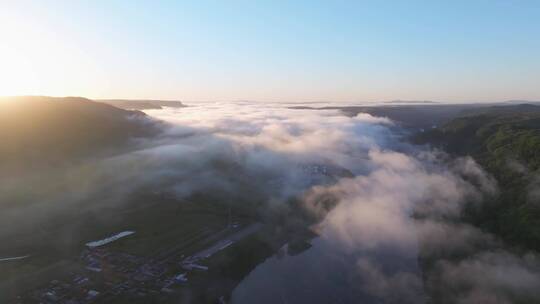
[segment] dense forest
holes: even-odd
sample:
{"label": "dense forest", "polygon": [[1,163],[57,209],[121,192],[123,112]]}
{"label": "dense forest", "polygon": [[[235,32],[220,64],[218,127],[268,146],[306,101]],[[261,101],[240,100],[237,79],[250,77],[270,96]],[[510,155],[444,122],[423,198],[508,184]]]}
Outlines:
{"label": "dense forest", "polygon": [[540,250],[540,177],[539,173],[540,161],[540,106],[527,104],[520,105],[483,107],[464,111],[460,116],[441,126],[420,133],[413,139],[417,143],[428,143],[455,155],[470,155],[490,173],[496,178],[500,190],[498,196],[491,201],[485,203],[482,209],[468,210],[465,217],[479,227],[497,235],[510,244],[522,248]]}

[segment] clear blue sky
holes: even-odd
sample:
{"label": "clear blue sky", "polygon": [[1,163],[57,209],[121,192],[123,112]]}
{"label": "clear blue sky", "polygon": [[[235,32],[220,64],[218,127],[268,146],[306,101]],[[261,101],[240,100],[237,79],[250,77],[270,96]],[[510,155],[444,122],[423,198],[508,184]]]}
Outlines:
{"label": "clear blue sky", "polygon": [[0,39],[0,63],[11,68],[0,72],[0,95],[27,94],[62,95],[80,95],[99,98],[162,98],[188,100],[349,101],[406,100],[481,101],[515,99],[540,99],[540,1],[254,1],[0,1]]}

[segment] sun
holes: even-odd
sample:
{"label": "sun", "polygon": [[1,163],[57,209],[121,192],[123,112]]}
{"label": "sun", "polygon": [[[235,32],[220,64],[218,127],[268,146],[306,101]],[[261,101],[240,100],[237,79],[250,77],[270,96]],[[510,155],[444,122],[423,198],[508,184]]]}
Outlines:
{"label": "sun", "polygon": [[[36,72],[37,65],[35,60],[42,60],[38,54],[46,55],[48,46],[35,28],[23,20],[11,15],[7,16],[0,13],[0,96],[27,95],[36,94],[40,89],[40,82]],[[37,48],[40,43],[41,47]]]}
{"label": "sun", "polygon": [[74,42],[61,31],[49,29],[46,24],[32,24],[32,20],[11,15],[7,16],[0,11],[0,96],[31,95],[47,95],[60,96],[86,94],[92,94],[86,88],[91,87],[94,82],[105,79],[99,67],[92,59],[91,52],[83,51],[77,42]]}
{"label": "sun", "polygon": [[31,62],[23,55],[18,53],[16,49],[12,48],[8,45],[0,45],[0,96],[31,95],[39,84],[33,71]]}

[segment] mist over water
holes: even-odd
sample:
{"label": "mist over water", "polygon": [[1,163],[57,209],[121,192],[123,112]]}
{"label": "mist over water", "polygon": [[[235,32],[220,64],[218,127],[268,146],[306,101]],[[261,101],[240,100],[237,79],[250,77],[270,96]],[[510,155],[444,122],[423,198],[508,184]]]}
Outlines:
{"label": "mist over water", "polygon": [[[363,114],[348,118],[336,110],[311,110],[289,109],[283,104],[239,103],[203,103],[180,109],[151,110],[146,113],[174,124],[167,133],[171,138],[196,136],[209,139],[212,143],[202,140],[212,151],[224,144],[228,152],[249,176],[256,176],[269,206],[282,205],[289,196],[300,197],[306,210],[321,220],[312,227],[319,235],[312,243],[312,247],[299,255],[288,256],[286,247],[249,274],[233,293],[233,303],[268,302],[333,303],[358,303],[359,299],[371,303],[420,303],[430,300],[424,289],[429,288],[445,302],[474,303],[485,301],[492,303],[510,303],[517,296],[536,300],[539,295],[535,288],[540,286],[537,258],[532,253],[514,254],[506,251],[501,243],[492,236],[459,220],[462,210],[486,200],[497,193],[497,184],[470,158],[453,159],[441,152],[410,145],[403,140],[404,131],[389,119]],[[333,182],[318,183],[313,174],[306,174],[301,166],[319,164],[334,168],[342,168],[351,172],[353,176],[337,176]],[[506,270],[504,274],[492,276],[489,281],[482,279],[482,273]],[[338,202],[334,208],[327,209],[322,202],[330,196]],[[429,269],[421,269],[419,262],[423,259],[431,262]],[[455,260],[445,258],[453,255],[467,258]],[[513,284],[518,279],[522,284]]]}
{"label": "mist over water", "polygon": [[[27,188],[24,199],[34,203],[2,212],[1,236],[13,234],[15,230],[4,227],[16,227],[19,234],[53,222],[56,217],[67,212],[92,214],[92,227],[98,227],[109,219],[110,210],[128,205],[139,189],[171,193],[180,203],[198,193],[212,193],[222,200],[255,211],[261,222],[274,215],[286,215],[292,208],[291,199],[300,203],[301,210],[310,218],[309,227],[317,236],[310,240],[311,247],[295,253],[290,243],[286,245],[248,274],[232,293],[232,303],[359,303],[424,303],[434,294],[441,303],[513,303],[515,299],[540,300],[540,264],[535,254],[510,252],[498,239],[460,220],[463,210],[488,201],[498,190],[495,181],[470,158],[453,158],[441,152],[407,143],[404,137],[408,132],[389,119],[362,113],[351,118],[336,110],[289,109],[287,104],[263,104],[247,102],[191,103],[186,108],[169,108],[145,111],[149,116],[166,122],[160,135],[152,138],[136,139],[137,149],[105,158],[92,159],[58,171],[44,172],[28,178],[12,179],[3,184],[2,200]],[[70,240],[81,235],[82,224],[63,230],[57,239]],[[13,255],[28,254],[14,251]]]}
{"label": "mist over water", "polygon": [[[400,132],[389,119],[362,114],[350,119],[334,109],[322,111],[287,109],[287,105],[277,104],[272,106],[249,104],[219,104],[199,105],[179,110],[151,111],[147,113],[181,126],[190,126],[230,140],[241,149],[248,149],[248,157],[256,157],[252,166],[273,162],[265,170],[274,171],[282,180],[283,187],[268,195],[273,204],[285,204],[285,199],[289,194],[302,196],[308,210],[324,219],[316,228],[320,236],[312,241],[312,247],[297,255],[291,255],[287,244],[274,256],[257,267],[233,292],[232,303],[279,303],[283,302],[308,303],[356,303],[360,300],[376,302],[386,298],[385,293],[392,289],[394,294],[391,299],[402,302],[421,303],[424,296],[417,259],[418,253],[414,223],[408,217],[412,210],[391,210],[386,214],[385,206],[379,207],[377,202],[365,202],[366,206],[353,206],[336,192],[345,191],[354,196],[360,195],[356,187],[376,192],[369,195],[389,195],[384,193],[387,189],[375,189],[378,185],[360,185],[367,182],[386,183],[372,175],[384,174],[394,170],[401,171],[414,170],[415,164],[404,154],[393,152],[397,150],[414,152],[413,148],[399,141]],[[359,180],[350,177],[337,180],[335,184],[324,186],[311,183],[310,177],[294,171],[301,164],[322,164],[329,167],[336,166],[350,170]],[[343,201],[328,215],[322,206],[318,206],[318,197],[332,192]],[[390,229],[385,233],[397,233],[402,228],[407,240],[396,239],[389,240],[382,229]],[[396,194],[402,185],[393,183],[390,176],[387,185]],[[397,201],[388,203],[400,208],[413,208]],[[351,210],[360,213],[349,218],[344,218]],[[260,148],[269,149],[263,155],[257,155]],[[408,246],[403,250],[396,252],[395,247]],[[388,243],[381,245],[373,243],[378,241]],[[367,175],[364,181],[359,178]],[[395,224],[396,216],[400,222]],[[384,228],[395,225],[399,227]]]}
{"label": "mist over water", "polygon": [[300,304],[540,304],[540,17],[540,0],[534,1],[198,1],[0,1],[0,303],[87,304],[91,303]]}

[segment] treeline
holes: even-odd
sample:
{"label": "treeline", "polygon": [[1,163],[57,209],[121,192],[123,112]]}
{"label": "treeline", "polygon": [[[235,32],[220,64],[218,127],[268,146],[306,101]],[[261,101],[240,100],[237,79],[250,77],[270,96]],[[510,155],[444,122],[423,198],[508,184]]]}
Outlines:
{"label": "treeline", "polygon": [[499,186],[500,193],[493,201],[485,202],[481,209],[472,208],[464,213],[464,218],[479,227],[497,235],[508,243],[521,248],[540,250],[540,106],[522,104],[524,105],[487,107],[468,111],[461,116],[440,127],[423,132],[413,137],[416,143],[433,145],[455,155],[470,155],[485,169],[496,178]]}

